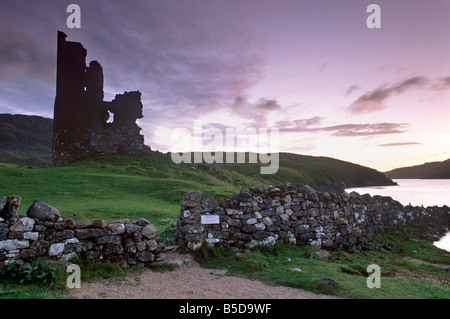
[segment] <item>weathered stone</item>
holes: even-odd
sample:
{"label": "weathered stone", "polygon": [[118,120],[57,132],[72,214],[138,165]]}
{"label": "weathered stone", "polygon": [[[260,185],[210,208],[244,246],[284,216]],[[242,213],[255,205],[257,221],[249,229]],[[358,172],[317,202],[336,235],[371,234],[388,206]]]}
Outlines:
{"label": "weathered stone", "polygon": [[158,236],[158,229],[152,224],[147,224],[142,231],[142,235],[149,239],[152,239]]}
{"label": "weathered stone", "polygon": [[18,249],[27,248],[29,247],[29,241],[27,240],[20,240],[14,239],[10,239],[8,240],[0,241],[0,250],[14,250]]}
{"label": "weathered stone", "polygon": [[121,242],[121,237],[117,235],[107,235],[105,236],[97,237],[94,241],[98,244],[120,244]]}
{"label": "weathered stone", "polygon": [[74,229],[76,226],[76,222],[71,218],[65,217],[67,218],[63,218],[63,220],[68,228],[70,229]]}
{"label": "weathered stone", "polygon": [[107,256],[110,255],[119,255],[123,254],[124,250],[123,248],[120,244],[111,243],[104,245],[104,247],[102,253]]}
{"label": "weathered stone", "polygon": [[320,278],[316,280],[318,282],[330,285],[331,286],[335,286],[340,285],[335,280],[328,278],[323,277],[325,278]]}
{"label": "weathered stone", "polygon": [[267,227],[266,226],[264,223],[258,223],[256,224],[255,225],[255,230],[263,230]]}
{"label": "weathered stone", "polygon": [[136,245],[137,251],[142,251],[147,249],[147,244],[144,242],[140,240],[136,242]]}
{"label": "weathered stone", "polygon": [[277,207],[276,208],[276,215],[279,215],[284,214],[284,208],[283,206],[279,206]]}
{"label": "weathered stone", "polygon": [[59,230],[64,230],[66,227],[66,223],[62,221],[60,222],[55,222],[53,226],[55,229],[56,230],[61,231]]}
{"label": "weathered stone", "polygon": [[110,223],[107,227],[112,233],[113,234],[118,234],[116,235],[123,234],[125,231],[125,225],[122,223]]}
{"label": "weathered stone", "polygon": [[36,251],[37,256],[41,256],[46,255],[50,244],[48,241],[42,240],[37,240],[39,241],[35,241],[32,243],[30,248]]}
{"label": "weathered stone", "polygon": [[37,256],[37,252],[33,249],[22,249],[20,252],[20,258],[25,259],[33,258]]}
{"label": "weathered stone", "polygon": [[39,233],[37,232],[24,232],[23,234],[23,238],[29,240],[37,240],[39,237]]}
{"label": "weathered stone", "polygon": [[3,197],[0,201],[0,211],[1,213],[6,205],[7,201],[6,197]]}
{"label": "weathered stone", "polygon": [[48,252],[49,255],[52,256],[59,256],[63,254],[64,253],[64,249],[65,245],[64,243],[58,243],[50,245]]}
{"label": "weathered stone", "polygon": [[315,217],[319,216],[319,210],[316,208],[311,208],[309,211],[309,216],[311,217]]}
{"label": "weathered stone", "polygon": [[229,215],[242,215],[243,213],[242,211],[234,209],[226,209],[226,213]]}
{"label": "weathered stone", "polygon": [[318,250],[320,251],[315,252],[316,255],[325,259],[326,259],[330,260],[332,257],[330,253],[323,249]]}
{"label": "weathered stone", "polygon": [[17,213],[21,203],[21,198],[22,197],[13,195],[14,196],[3,197],[1,201],[0,202],[1,209],[0,210],[0,218],[7,221],[18,218]]}
{"label": "weathered stone", "polygon": [[110,231],[106,230],[107,229],[88,228],[86,229],[75,229],[74,234],[76,238],[81,239],[93,238],[103,236],[110,234]]}
{"label": "weathered stone", "polygon": [[130,223],[125,225],[125,231],[126,233],[130,233],[141,232],[144,228],[145,227],[134,224],[130,224]]}
{"label": "weathered stone", "polygon": [[152,239],[146,242],[147,248],[147,250],[152,251],[156,250],[158,247],[158,242],[157,244],[156,240]]}
{"label": "weathered stone", "polygon": [[88,228],[92,226],[92,221],[76,221],[76,228],[81,229],[83,229]]}
{"label": "weathered stone", "polygon": [[224,277],[226,274],[227,276],[228,270],[216,269],[212,271],[211,274],[212,275],[219,277]]}
{"label": "weathered stone", "polygon": [[92,223],[92,227],[99,228],[103,229],[106,228],[107,224],[108,223],[104,220],[94,220]]}
{"label": "weathered stone", "polygon": [[290,196],[289,194],[287,195],[286,196],[282,198],[282,202],[285,203],[290,203],[292,200],[291,194]]}
{"label": "weathered stone", "polygon": [[141,251],[137,253],[138,257],[138,261],[146,263],[146,262],[150,262],[154,260],[154,254],[149,251]]}
{"label": "weathered stone", "polygon": [[145,226],[151,223],[146,219],[144,218],[140,218],[140,219],[136,221],[136,224],[140,226]]}
{"label": "weathered stone", "polygon": [[121,219],[110,222],[109,224],[117,224],[115,223],[127,224],[129,223],[129,219],[127,218],[123,219]]}
{"label": "weathered stone", "polygon": [[43,226],[47,228],[52,228],[54,227],[54,223],[51,221],[44,221]]}
{"label": "weathered stone", "polygon": [[61,217],[60,212],[55,208],[49,205],[38,200],[35,200],[32,205],[28,208],[27,212],[27,216],[31,218],[35,218],[37,219],[55,222]]}
{"label": "weathered stone", "polygon": [[73,230],[69,230],[65,229],[65,230],[55,232],[55,239],[58,241],[66,240],[71,238],[75,236],[75,232]]}
{"label": "weathered stone", "polygon": [[32,231],[35,223],[34,219],[26,217],[19,219],[15,224],[10,227],[10,230],[14,232],[25,232]]}
{"label": "weathered stone", "polygon": [[245,225],[242,228],[242,232],[249,234],[249,233],[253,233],[255,230],[255,226],[251,225],[247,225],[249,224]]}
{"label": "weathered stone", "polygon": [[184,261],[182,259],[178,258],[173,258],[175,259],[165,260],[163,264],[175,267],[176,268],[182,267],[184,265]]}

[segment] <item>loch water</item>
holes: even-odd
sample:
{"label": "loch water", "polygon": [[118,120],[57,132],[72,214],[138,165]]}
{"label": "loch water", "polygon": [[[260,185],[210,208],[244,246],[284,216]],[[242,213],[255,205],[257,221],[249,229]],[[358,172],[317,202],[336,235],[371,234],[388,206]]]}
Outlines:
{"label": "loch water", "polygon": [[[346,189],[347,192],[355,191],[361,194],[379,195],[384,196],[389,196],[398,201],[404,205],[410,204],[414,206],[441,206],[446,205],[450,207],[450,179],[394,179],[393,181],[399,185],[393,186],[380,186],[353,188]],[[449,232],[438,241],[434,243],[435,246],[445,250],[450,251],[450,232]]]}

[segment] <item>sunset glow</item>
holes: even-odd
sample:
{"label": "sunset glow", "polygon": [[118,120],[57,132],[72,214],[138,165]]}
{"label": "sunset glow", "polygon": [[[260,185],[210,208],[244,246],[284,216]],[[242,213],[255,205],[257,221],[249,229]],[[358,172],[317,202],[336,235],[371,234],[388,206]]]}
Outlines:
{"label": "sunset glow", "polygon": [[177,128],[194,129],[194,120],[202,120],[205,126],[219,128],[279,128],[280,151],[317,156],[327,156],[371,167],[382,171],[450,158],[450,2],[445,0],[421,1],[414,0],[374,1],[381,7],[381,28],[369,29],[366,24],[368,1],[233,0],[215,1],[198,0],[176,1],[77,1],[82,13],[81,28],[68,30],[66,9],[70,1],[46,1],[2,0],[0,7],[0,113],[38,115],[53,118],[56,76],[56,30],[65,31],[70,41],[81,42],[88,51],[87,61],[100,60],[104,70],[105,100],[113,100],[115,92],[141,90],[145,117],[139,121],[147,146],[165,152],[170,150],[170,133]]}

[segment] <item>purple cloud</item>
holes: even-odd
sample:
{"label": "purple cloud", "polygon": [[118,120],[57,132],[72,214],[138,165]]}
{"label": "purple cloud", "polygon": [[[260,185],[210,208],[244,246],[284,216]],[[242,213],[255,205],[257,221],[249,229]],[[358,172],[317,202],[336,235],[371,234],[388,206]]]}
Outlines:
{"label": "purple cloud", "polygon": [[331,135],[341,137],[365,137],[392,134],[398,134],[405,133],[410,124],[403,123],[384,123],[362,124],[344,124],[328,126],[317,126],[322,123],[323,117],[314,117],[313,118],[290,121],[281,121],[276,124],[280,124],[280,132],[312,133],[320,133],[327,132]]}
{"label": "purple cloud", "polygon": [[377,146],[384,147],[392,147],[405,146],[418,145],[422,145],[422,143],[416,142],[402,142],[398,143],[393,143],[381,144]]}
{"label": "purple cloud", "polygon": [[409,89],[414,88],[422,87],[427,81],[425,77],[417,76],[419,77],[414,77],[393,85],[385,85],[373,91],[365,93],[361,96],[355,101],[347,108],[347,112],[353,115],[358,115],[376,112],[384,109],[387,107],[382,103],[391,96],[399,94]]}

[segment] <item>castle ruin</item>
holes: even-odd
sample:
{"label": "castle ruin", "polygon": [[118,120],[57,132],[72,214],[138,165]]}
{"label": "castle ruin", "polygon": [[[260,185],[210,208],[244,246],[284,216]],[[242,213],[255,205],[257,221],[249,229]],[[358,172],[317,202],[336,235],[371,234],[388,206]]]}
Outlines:
{"label": "castle ruin", "polygon": [[[91,61],[87,67],[86,62],[87,51],[80,43],[66,41],[67,35],[58,30],[57,41],[57,64],[56,95],[54,107],[54,118],[52,160],[55,166],[71,162],[90,155],[115,153],[129,155],[140,155],[144,147],[144,137],[140,134],[141,128],[136,124],[136,120],[143,117],[143,106],[141,100],[141,95],[139,91],[126,92],[116,95],[113,101],[103,101],[104,96],[103,85],[103,69],[97,61]],[[108,122],[111,112],[114,116],[114,121]]]}

